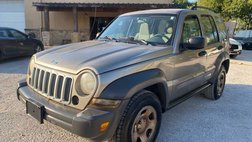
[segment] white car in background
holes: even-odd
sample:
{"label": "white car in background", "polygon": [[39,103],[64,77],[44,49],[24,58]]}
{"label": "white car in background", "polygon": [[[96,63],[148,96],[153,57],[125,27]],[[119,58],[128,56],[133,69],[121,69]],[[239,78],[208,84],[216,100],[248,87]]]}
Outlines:
{"label": "white car in background", "polygon": [[230,56],[231,58],[235,58],[242,53],[242,44],[234,39],[230,38],[229,37],[230,45]]}

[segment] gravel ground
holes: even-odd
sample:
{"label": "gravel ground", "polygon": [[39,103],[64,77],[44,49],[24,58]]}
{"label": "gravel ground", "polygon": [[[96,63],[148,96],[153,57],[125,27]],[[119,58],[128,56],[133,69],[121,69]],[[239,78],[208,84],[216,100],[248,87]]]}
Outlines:
{"label": "gravel ground", "polygon": [[[218,141],[229,142],[245,142],[252,141],[252,70],[252,66],[244,64],[237,64],[237,62],[231,65],[227,78],[226,86],[223,97],[217,101],[210,101],[199,95],[192,98],[170,110],[163,114],[163,117],[160,132],[157,141],[162,142],[166,141],[173,142],[214,142]],[[16,100],[16,93],[17,81],[25,77],[27,65],[28,65],[28,58],[20,58],[7,61],[0,62],[0,142],[21,142],[25,141],[44,142],[76,142],[80,141],[83,142],[88,141],[61,128],[46,122],[42,125],[38,124],[38,122],[25,114],[25,105]],[[235,60],[246,60],[246,56],[251,57],[252,52],[247,51]]]}

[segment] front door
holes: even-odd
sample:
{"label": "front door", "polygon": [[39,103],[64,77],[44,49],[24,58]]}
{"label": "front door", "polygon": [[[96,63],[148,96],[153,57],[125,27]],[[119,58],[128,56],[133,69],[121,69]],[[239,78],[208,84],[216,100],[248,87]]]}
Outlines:
{"label": "front door", "polygon": [[185,18],[183,25],[183,28],[179,47],[181,50],[179,54],[174,57],[174,64],[175,62],[174,68],[174,72],[173,91],[172,95],[173,93],[172,99],[176,99],[197,88],[203,85],[204,81],[203,82],[203,77],[205,73],[205,64],[206,60],[205,49],[191,50],[190,50],[183,46],[187,43],[189,43],[189,39],[193,37],[200,36],[202,36],[202,34],[200,26],[198,17],[195,15],[190,15]]}

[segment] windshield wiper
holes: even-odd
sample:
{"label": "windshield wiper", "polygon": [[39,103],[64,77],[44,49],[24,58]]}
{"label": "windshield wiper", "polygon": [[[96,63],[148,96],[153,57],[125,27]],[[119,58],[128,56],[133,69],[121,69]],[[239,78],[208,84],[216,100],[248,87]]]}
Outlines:
{"label": "windshield wiper", "polygon": [[119,41],[115,38],[109,37],[110,36],[106,36],[101,38],[102,39],[111,41],[115,41],[117,42]]}
{"label": "windshield wiper", "polygon": [[121,42],[131,43],[135,43],[147,45],[151,45],[154,46],[154,44],[148,41],[142,39],[138,40],[134,39],[134,37],[128,37],[126,38],[119,38],[118,41]]}

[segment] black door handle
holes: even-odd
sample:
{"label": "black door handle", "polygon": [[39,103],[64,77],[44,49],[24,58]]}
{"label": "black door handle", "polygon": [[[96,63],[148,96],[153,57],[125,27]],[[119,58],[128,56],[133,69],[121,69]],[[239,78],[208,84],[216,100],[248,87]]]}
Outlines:
{"label": "black door handle", "polygon": [[218,46],[217,49],[219,50],[223,49],[223,46],[221,45],[222,46]]}
{"label": "black door handle", "polygon": [[206,55],[208,53],[205,51],[201,51],[198,53],[198,57],[199,55],[201,57]]}

